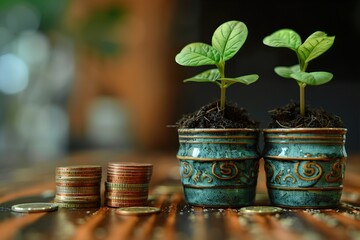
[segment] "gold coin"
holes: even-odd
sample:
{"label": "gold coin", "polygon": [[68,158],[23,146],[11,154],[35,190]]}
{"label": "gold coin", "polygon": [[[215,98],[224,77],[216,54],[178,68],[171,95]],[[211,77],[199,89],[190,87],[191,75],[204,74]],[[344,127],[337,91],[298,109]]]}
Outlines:
{"label": "gold coin", "polygon": [[142,215],[158,213],[160,212],[160,209],[155,207],[149,207],[143,206],[145,207],[128,207],[118,208],[116,211],[117,214],[124,215]]}
{"label": "gold coin", "polygon": [[58,209],[58,204],[53,203],[35,202],[33,203],[28,203],[18,204],[14,205],[11,207],[12,211],[25,213],[38,212],[45,212],[54,211]]}
{"label": "gold coin", "polygon": [[240,209],[241,214],[242,213],[249,214],[273,214],[281,212],[283,209],[279,207],[269,206],[247,206],[249,207],[244,207]]}

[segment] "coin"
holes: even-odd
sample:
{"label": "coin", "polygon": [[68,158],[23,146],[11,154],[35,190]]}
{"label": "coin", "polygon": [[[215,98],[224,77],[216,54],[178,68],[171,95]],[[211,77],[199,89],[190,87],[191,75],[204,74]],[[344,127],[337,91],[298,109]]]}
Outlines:
{"label": "coin", "polygon": [[67,203],[69,202],[61,203],[61,202],[56,204],[60,205],[59,206],[59,208],[96,208],[100,207],[101,203],[99,202],[82,203]]}
{"label": "coin", "polygon": [[105,187],[111,188],[126,189],[146,189],[150,186],[149,185],[148,183],[140,184],[133,184],[119,183],[109,182],[105,182]]}
{"label": "coin", "polygon": [[56,190],[58,194],[59,193],[64,194],[62,193],[69,194],[77,193],[82,194],[90,194],[88,195],[94,194],[98,194],[100,190],[100,186],[94,186],[76,187],[72,187],[56,186]]}
{"label": "coin", "polygon": [[281,212],[283,209],[279,207],[269,206],[247,206],[249,207],[244,207],[240,209],[241,214],[242,213],[251,214],[273,214]]}
{"label": "coin", "polygon": [[156,213],[160,212],[160,209],[155,207],[147,207],[143,206],[145,207],[128,207],[118,208],[116,211],[117,214],[124,215],[143,215]]}
{"label": "coin", "polygon": [[75,172],[98,172],[100,173],[102,169],[101,166],[95,165],[79,165],[75,166],[69,166],[57,167],[56,170],[58,172],[70,173]]}
{"label": "coin", "polygon": [[65,166],[56,168],[56,174],[55,178],[56,182],[56,193],[54,201],[55,203],[59,204],[59,207],[97,207],[100,205],[101,197],[101,178],[102,170],[101,166],[95,165],[79,165],[75,166]]}
{"label": "coin", "polygon": [[45,212],[54,211],[58,209],[58,204],[50,203],[39,202],[35,202],[33,203],[28,203],[18,204],[14,205],[11,207],[12,211],[25,213],[24,212],[30,213],[33,212]]}
{"label": "coin", "polygon": [[153,165],[148,163],[124,162],[109,162],[107,169],[107,180],[105,183],[105,205],[112,207],[123,207],[142,206],[146,206],[147,202],[149,187],[149,183],[151,179],[152,175]]}
{"label": "coin", "polygon": [[131,168],[152,168],[153,166],[152,164],[148,163],[129,162],[110,162],[109,161],[108,166],[116,168],[126,167]]}
{"label": "coin", "polygon": [[147,201],[148,199],[148,195],[144,196],[120,196],[122,195],[118,196],[106,195],[105,197],[108,199],[112,200],[125,201]]}
{"label": "coin", "polygon": [[56,194],[54,201],[57,202],[62,202],[77,203],[81,203],[96,202],[100,201],[100,195],[85,196],[81,196],[77,195],[73,196],[60,195]]}

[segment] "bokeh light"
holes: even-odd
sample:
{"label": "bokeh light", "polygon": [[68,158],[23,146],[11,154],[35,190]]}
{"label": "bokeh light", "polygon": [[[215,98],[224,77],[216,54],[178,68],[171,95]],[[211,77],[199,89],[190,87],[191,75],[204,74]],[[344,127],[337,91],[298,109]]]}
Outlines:
{"label": "bokeh light", "polygon": [[0,91],[6,94],[14,94],[18,93],[22,91],[27,87],[29,79],[29,71],[28,67],[24,61],[16,55],[12,54],[7,54],[0,56]]}

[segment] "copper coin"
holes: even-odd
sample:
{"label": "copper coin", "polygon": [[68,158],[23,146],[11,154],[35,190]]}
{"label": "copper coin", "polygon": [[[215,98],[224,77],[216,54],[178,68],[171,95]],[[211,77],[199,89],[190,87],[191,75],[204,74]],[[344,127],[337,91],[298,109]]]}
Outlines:
{"label": "copper coin", "polygon": [[116,213],[122,215],[144,215],[158,213],[160,212],[160,209],[155,207],[139,206],[135,207],[126,207],[120,208],[116,210]]}
{"label": "copper coin", "polygon": [[105,186],[110,187],[119,188],[123,188],[125,189],[129,188],[136,189],[148,188],[149,186],[149,184],[148,183],[142,184],[131,184],[121,183],[105,182]]}
{"label": "copper coin", "polygon": [[148,202],[146,201],[141,202],[127,201],[128,202],[124,201],[119,201],[109,200],[105,200],[105,205],[111,207],[122,207],[139,206],[143,206],[147,205]]}
{"label": "copper coin", "polygon": [[102,169],[102,167],[98,165],[75,165],[73,166],[61,166],[56,168],[56,171],[80,171],[101,171]]}
{"label": "copper coin", "polygon": [[135,168],[140,167],[153,167],[153,165],[149,163],[130,162],[110,162],[109,161],[108,166],[115,167],[131,167]]}

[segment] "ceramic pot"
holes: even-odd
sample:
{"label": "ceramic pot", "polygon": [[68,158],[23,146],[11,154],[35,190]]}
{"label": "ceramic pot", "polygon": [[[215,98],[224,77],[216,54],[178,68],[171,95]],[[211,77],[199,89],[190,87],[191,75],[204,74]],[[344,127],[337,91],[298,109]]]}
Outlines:
{"label": "ceramic pot", "polygon": [[179,148],[177,156],[180,162],[180,173],[186,202],[191,205],[207,207],[234,207],[250,205],[254,203],[259,165],[258,139],[259,131],[252,129],[178,129],[179,141]]}
{"label": "ceramic pot", "polygon": [[273,205],[294,208],[330,208],[338,205],[342,194],[346,155],[345,144],[345,139],[347,130],[342,128],[291,128],[289,129],[264,129],[264,152],[265,168],[269,198]]}

